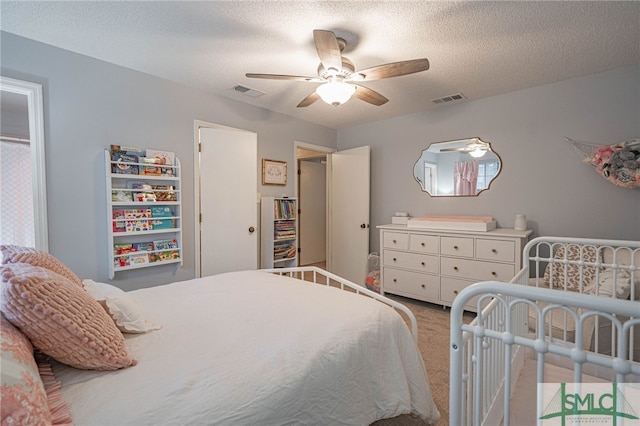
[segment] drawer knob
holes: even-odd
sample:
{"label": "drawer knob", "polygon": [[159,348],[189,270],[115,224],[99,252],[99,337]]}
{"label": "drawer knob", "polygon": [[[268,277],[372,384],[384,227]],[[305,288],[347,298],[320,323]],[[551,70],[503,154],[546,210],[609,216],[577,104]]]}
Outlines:
{"label": "drawer knob", "polygon": [[421,244],[422,247],[425,247],[425,243],[423,241]]}
{"label": "drawer knob", "polygon": [[392,242],[395,244],[398,242],[394,239]]}
{"label": "drawer knob", "polygon": [[459,267],[455,266],[452,268],[456,271],[458,271],[458,268]]}
{"label": "drawer knob", "polygon": [[395,284],[397,281],[397,279],[394,278],[393,281]]}
{"label": "drawer knob", "polygon": [[393,258],[393,262],[396,262],[396,258]]}
{"label": "drawer knob", "polygon": [[496,254],[497,252],[498,251],[494,248],[490,251],[492,251],[492,253]]}
{"label": "drawer knob", "polygon": [[497,276],[497,273],[494,271],[492,271],[491,274],[493,276]]}
{"label": "drawer knob", "polygon": [[456,250],[458,250],[458,247],[459,246],[455,245],[452,247]]}
{"label": "drawer knob", "polygon": [[453,293],[457,295],[459,292],[458,290],[453,290]]}
{"label": "drawer knob", "polygon": [[426,287],[425,284],[422,284],[421,287],[422,288],[424,289]]}
{"label": "drawer knob", "polygon": [[424,266],[425,266],[425,262],[421,262],[421,265]]}

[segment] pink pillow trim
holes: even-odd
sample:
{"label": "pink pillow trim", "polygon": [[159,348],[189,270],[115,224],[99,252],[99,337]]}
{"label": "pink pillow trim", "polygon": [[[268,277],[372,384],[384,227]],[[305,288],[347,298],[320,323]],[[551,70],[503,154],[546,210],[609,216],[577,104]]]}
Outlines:
{"label": "pink pillow trim", "polygon": [[61,383],[55,377],[50,363],[41,356],[38,356],[36,361],[41,379],[43,383],[51,416],[52,425],[57,426],[73,426],[73,421],[69,407],[63,397],[61,390]]}

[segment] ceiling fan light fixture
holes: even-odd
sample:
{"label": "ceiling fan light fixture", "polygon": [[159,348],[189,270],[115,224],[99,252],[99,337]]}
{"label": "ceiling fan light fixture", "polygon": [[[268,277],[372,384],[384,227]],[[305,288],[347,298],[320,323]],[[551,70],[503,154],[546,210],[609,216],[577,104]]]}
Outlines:
{"label": "ceiling fan light fixture", "polygon": [[483,157],[486,153],[487,150],[479,147],[476,147],[474,150],[469,152],[469,156],[470,155],[475,158],[479,158]]}
{"label": "ceiling fan light fixture", "polygon": [[356,86],[351,84],[346,83],[343,81],[332,80],[317,87],[316,92],[325,103],[335,106],[341,105],[349,100],[356,90]]}

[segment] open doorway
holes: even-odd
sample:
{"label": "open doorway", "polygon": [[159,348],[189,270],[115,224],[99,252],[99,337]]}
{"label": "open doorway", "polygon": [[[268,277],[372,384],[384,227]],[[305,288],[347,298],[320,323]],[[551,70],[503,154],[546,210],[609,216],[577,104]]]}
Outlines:
{"label": "open doorway", "polygon": [[[300,200],[299,205],[304,205],[309,197],[325,197],[325,219],[326,227],[325,256],[326,270],[343,277],[355,283],[364,283],[369,245],[370,169],[370,147],[366,145],[341,151],[325,147],[296,142],[294,145],[296,160],[298,148],[323,153],[326,157],[326,190],[316,190],[306,193],[300,190],[300,177],[298,173],[298,161],[294,161],[295,190]],[[304,253],[309,232],[298,225],[300,254]],[[305,212],[301,210],[299,222],[304,224]]]}
{"label": "open doorway", "polygon": [[336,151],[330,148],[308,144],[296,141],[295,146],[296,163],[295,168],[296,194],[299,201],[299,222],[298,226],[299,246],[299,266],[316,266],[326,269],[327,261],[327,154]]}

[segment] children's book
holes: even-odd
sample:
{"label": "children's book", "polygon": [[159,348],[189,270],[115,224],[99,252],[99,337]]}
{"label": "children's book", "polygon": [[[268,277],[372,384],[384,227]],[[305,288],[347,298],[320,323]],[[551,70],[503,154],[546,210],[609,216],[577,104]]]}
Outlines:
{"label": "children's book", "polygon": [[126,231],[129,232],[148,231],[152,229],[152,225],[150,220],[151,216],[151,209],[126,209],[124,210],[126,222]]}
{"label": "children's book", "polygon": [[159,262],[169,260],[179,259],[180,255],[178,250],[169,250],[171,251],[167,251],[155,252],[153,255],[151,262]]}
{"label": "children's book", "polygon": [[113,160],[116,163],[112,165],[112,172],[119,174],[132,174],[136,175],[140,172],[137,164],[138,160],[137,156],[126,153],[115,152],[113,155]]}
{"label": "children's book", "polygon": [[115,243],[114,246],[114,266],[119,267],[129,266],[129,254],[134,251],[133,247],[131,243]]}
{"label": "children's book", "polygon": [[126,146],[120,145],[113,145],[113,143],[110,147],[111,153],[113,159],[113,154],[118,153],[131,153],[129,154],[134,155],[137,157],[144,156],[143,151],[141,148],[137,147]]}
{"label": "children's book", "polygon": [[133,192],[122,189],[113,189],[112,192],[112,202],[128,202],[132,201],[132,193]]}
{"label": "children's book", "polygon": [[155,251],[164,251],[178,248],[177,241],[174,239],[168,239],[164,240],[154,240],[153,242]]}
{"label": "children's book", "polygon": [[170,185],[152,185],[152,189],[154,190],[156,201],[177,201],[177,195],[176,197],[175,187]]}
{"label": "children's book", "polygon": [[112,226],[113,232],[125,232],[126,230],[126,223],[125,214],[124,210],[118,209],[112,211],[113,227]]}
{"label": "children's book", "polygon": [[159,158],[151,157],[140,157],[139,160],[140,163],[144,163],[140,166],[140,174],[143,175],[159,176],[163,174],[163,168],[160,167],[161,164],[163,164]]}
{"label": "children's book", "polygon": [[171,166],[175,165],[175,152],[157,150],[151,149],[146,149],[146,159],[154,159],[157,167],[159,164],[160,174],[172,176],[175,175],[173,167],[160,167],[163,165],[167,165]]}
{"label": "children's book", "polygon": [[169,218],[173,216],[173,212],[170,206],[151,206],[150,209],[151,210],[152,224],[153,229],[170,229],[174,228],[174,219],[160,219],[163,218]]}
{"label": "children's book", "polygon": [[147,253],[140,253],[136,252],[129,255],[129,261],[130,265],[134,265],[143,264],[149,263],[149,257]]}
{"label": "children's book", "polygon": [[133,195],[133,201],[140,202],[155,202],[156,200],[155,194],[151,192],[134,192]]}
{"label": "children's book", "polygon": [[145,181],[127,181],[126,185],[128,189],[151,190],[152,186]]}
{"label": "children's book", "polygon": [[140,242],[131,244],[136,252],[150,252],[154,250],[154,247],[153,242]]}

